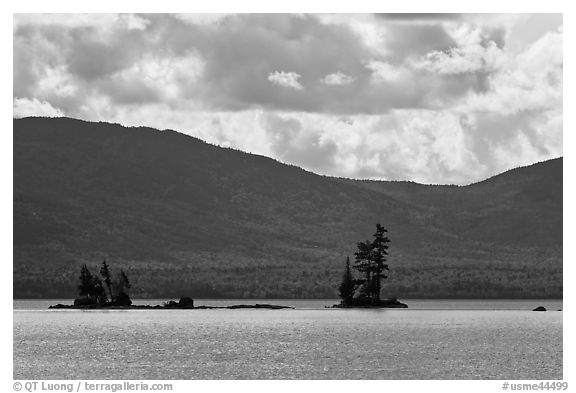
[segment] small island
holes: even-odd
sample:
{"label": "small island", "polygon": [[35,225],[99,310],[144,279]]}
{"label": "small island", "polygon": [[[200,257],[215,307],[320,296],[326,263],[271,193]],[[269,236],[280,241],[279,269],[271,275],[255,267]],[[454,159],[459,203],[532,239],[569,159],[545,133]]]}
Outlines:
{"label": "small island", "polygon": [[49,306],[49,309],[78,309],[82,310],[121,309],[153,309],[157,310],[192,309],[271,309],[275,310],[282,309],[292,309],[295,307],[267,304],[255,304],[251,305],[245,304],[225,306],[195,306],[192,298],[184,296],[181,297],[178,302],[172,300],[165,302],[161,305],[134,305],[129,295],[129,290],[131,287],[127,274],[121,269],[116,280],[113,280],[108,264],[104,260],[100,270],[102,278],[93,275],[85,264],[82,266],[78,285],[79,297],[75,299],[72,305],[59,304]]}
{"label": "small island", "polygon": [[[395,296],[387,299],[381,299],[382,279],[388,278],[389,266],[387,262],[388,251],[390,240],[386,235],[387,231],[382,225],[376,223],[376,231],[373,235],[373,239],[357,243],[357,249],[354,266],[351,266],[349,257],[346,258],[346,263],[342,280],[338,288],[341,302],[328,308],[407,308],[407,305],[399,301]],[[82,266],[78,285],[79,297],[75,299],[72,305],[59,304],[49,306],[50,309],[79,309],[83,310],[100,309],[162,309],[166,310],[183,309],[294,309],[294,307],[269,304],[243,304],[224,306],[195,306],[192,298],[183,295],[178,301],[171,300],[159,305],[134,305],[129,294],[131,284],[125,271],[121,269],[114,280],[107,262],[103,261],[100,270],[101,277],[92,274],[86,264]],[[361,274],[360,279],[354,276],[352,268]]]}
{"label": "small island", "polygon": [[[367,240],[356,244],[358,250],[355,254],[355,263],[353,268],[361,274],[363,278],[355,278],[352,272],[350,264],[350,258],[347,256],[345,269],[341,283],[338,288],[341,300],[340,304],[331,306],[334,308],[407,308],[407,305],[398,301],[396,297],[385,299],[381,299],[380,295],[381,291],[381,280],[388,278],[389,266],[387,263],[388,250],[390,241],[386,235],[387,231],[382,225],[376,223],[376,231],[373,236],[374,240]],[[355,292],[359,292],[358,296]]]}

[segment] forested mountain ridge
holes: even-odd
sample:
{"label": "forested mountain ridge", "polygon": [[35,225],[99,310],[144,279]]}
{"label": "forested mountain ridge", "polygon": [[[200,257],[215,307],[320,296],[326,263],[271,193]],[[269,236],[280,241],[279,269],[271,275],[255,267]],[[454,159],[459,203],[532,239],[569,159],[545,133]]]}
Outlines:
{"label": "forested mountain ridge", "polygon": [[389,262],[392,271],[383,291],[405,297],[560,297],[562,293],[562,158],[513,170],[469,186],[430,186],[407,182],[360,181],[322,176],[268,158],[211,145],[184,134],[141,127],[129,128],[114,124],[86,122],[67,118],[27,118],[14,120],[14,297],[72,296],[79,264],[98,265],[104,257],[130,272],[136,296],[153,296],[300,297],[334,297],[346,255],[352,255],[357,242],[370,236],[377,221],[387,227],[392,241]]}

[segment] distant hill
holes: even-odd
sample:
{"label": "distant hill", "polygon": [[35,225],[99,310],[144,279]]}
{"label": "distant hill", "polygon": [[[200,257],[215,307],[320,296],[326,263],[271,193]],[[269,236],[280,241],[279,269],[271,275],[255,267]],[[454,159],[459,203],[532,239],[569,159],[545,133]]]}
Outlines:
{"label": "distant hill", "polygon": [[187,294],[198,297],[334,297],[346,255],[353,257],[356,242],[370,237],[377,221],[389,229],[391,277],[384,286],[385,294],[412,297],[562,297],[562,158],[518,168],[469,186],[431,186],[408,182],[364,181],[325,177],[260,156],[216,146],[174,131],[86,122],[67,118],[27,118],[14,120],[14,297],[73,297],[76,277],[82,262],[94,268],[106,257],[111,267],[128,270],[137,297],[163,297]]}

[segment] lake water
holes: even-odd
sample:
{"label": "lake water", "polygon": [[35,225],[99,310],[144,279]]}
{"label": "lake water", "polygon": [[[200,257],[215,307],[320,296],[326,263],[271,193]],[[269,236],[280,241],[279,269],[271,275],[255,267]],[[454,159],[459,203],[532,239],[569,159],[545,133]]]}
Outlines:
{"label": "lake water", "polygon": [[[342,379],[562,379],[562,321],[562,300],[405,300],[410,309],[353,310],[325,309],[334,300],[196,300],[197,305],[218,305],[268,303],[296,306],[295,310],[242,309],[238,310],[47,310],[48,305],[59,303],[71,304],[71,300],[15,300],[13,313],[14,357],[13,379]],[[550,312],[533,312],[529,310],[539,305],[545,306]],[[141,304],[161,304],[160,300],[137,301]]]}

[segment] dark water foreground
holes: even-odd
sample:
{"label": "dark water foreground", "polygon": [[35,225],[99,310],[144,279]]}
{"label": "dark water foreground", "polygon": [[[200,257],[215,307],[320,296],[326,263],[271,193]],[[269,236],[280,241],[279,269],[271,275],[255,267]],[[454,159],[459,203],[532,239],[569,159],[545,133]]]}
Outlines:
{"label": "dark water foreground", "polygon": [[[456,309],[413,309],[420,304],[409,300],[410,309],[323,309],[319,301],[312,301],[306,310],[306,302],[300,301],[296,310],[240,309],[233,310],[211,309],[198,313],[187,310],[167,310],[163,312],[152,310],[51,310],[20,306],[14,313],[14,379],[532,379],[549,380],[562,378],[562,312],[531,312],[534,306],[542,304],[549,309],[561,308],[561,303],[537,301],[499,303],[502,308],[516,307],[521,309],[495,309],[496,302],[489,303],[494,309],[472,309],[479,305],[473,301],[459,301]],[[213,305],[224,305],[215,300]]]}

